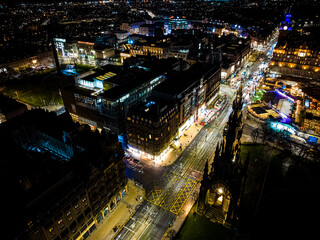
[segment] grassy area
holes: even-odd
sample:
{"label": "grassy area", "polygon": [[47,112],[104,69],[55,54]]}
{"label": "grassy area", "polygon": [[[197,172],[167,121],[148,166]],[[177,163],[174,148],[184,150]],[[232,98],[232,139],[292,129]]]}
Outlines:
{"label": "grassy area", "polygon": [[178,233],[175,239],[180,240],[187,240],[216,239],[223,240],[228,239],[232,239],[234,234],[233,233],[233,232],[223,227],[222,225],[213,223],[208,219],[196,213],[192,214],[190,213],[182,227]]}
{"label": "grassy area", "polygon": [[3,87],[1,93],[5,95],[13,98],[33,106],[38,107],[56,104],[62,104],[63,102],[61,97],[59,94],[59,81],[55,75],[47,77],[45,77],[49,75],[36,75],[38,76],[27,77],[19,80],[7,82]]}
{"label": "grassy area", "polygon": [[276,160],[280,151],[261,144],[242,144],[241,147],[240,157],[243,164],[248,154],[250,153],[249,160],[249,166],[247,174],[247,179],[245,187],[245,194],[250,195],[250,198],[253,197],[260,188],[264,177],[266,172],[267,164],[270,159]]}

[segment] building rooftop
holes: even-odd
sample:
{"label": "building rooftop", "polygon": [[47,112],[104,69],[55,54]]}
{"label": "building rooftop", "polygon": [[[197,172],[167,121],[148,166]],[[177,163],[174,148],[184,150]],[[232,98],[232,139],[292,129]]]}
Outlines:
{"label": "building rooftop", "polygon": [[143,102],[134,106],[130,108],[130,112],[135,115],[151,120],[155,121],[159,120],[160,117],[164,116],[167,112],[169,110],[175,105],[171,103],[169,103],[159,98],[151,97],[152,98],[148,98],[147,102]]}
{"label": "building rooftop", "polygon": [[168,93],[173,95],[177,95],[181,94],[188,89],[197,84],[200,85],[200,81],[204,76],[206,79],[206,75],[211,73],[212,74],[220,69],[219,65],[215,65],[203,63],[198,62],[191,66],[189,70],[181,72],[173,72],[168,74],[167,76],[167,80],[155,87],[155,91],[163,92]]}
{"label": "building rooftop", "polygon": [[128,93],[135,88],[153,78],[155,78],[160,75],[160,74],[152,72],[147,72],[141,69],[140,73],[130,74],[125,75],[127,76],[123,76],[122,81],[126,83],[125,84],[116,86],[111,89],[112,90],[106,91],[105,91],[99,95],[110,100],[116,100],[120,98],[122,96]]}

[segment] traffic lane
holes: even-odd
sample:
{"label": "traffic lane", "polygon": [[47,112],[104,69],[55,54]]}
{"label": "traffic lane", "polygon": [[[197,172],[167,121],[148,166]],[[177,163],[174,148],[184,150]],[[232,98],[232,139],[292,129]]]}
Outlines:
{"label": "traffic lane", "polygon": [[126,171],[125,169],[126,177],[135,181],[142,184],[146,191],[150,191],[157,182],[158,179],[160,178],[164,171],[164,169],[159,167],[155,168],[150,166],[143,166],[142,171],[139,170],[142,168],[136,168],[131,165],[126,165]]}
{"label": "traffic lane", "polygon": [[[146,239],[161,239],[161,238],[167,229],[169,227],[162,224],[164,223],[166,219],[169,225],[170,219],[167,215],[171,213],[169,212],[161,209],[162,214],[160,213],[154,221],[145,231],[142,237],[146,236],[145,240]],[[202,166],[200,167],[199,165],[204,165],[204,161],[203,161],[199,164],[196,159],[193,155],[192,148],[187,148],[180,156],[178,160],[178,163],[183,160],[184,160],[184,171],[187,166],[187,169],[191,169],[191,165],[193,170],[198,164],[198,168],[202,170]],[[210,140],[212,137],[212,140],[216,138],[219,134],[219,130],[214,131],[210,133],[209,138]],[[178,164],[173,165],[175,166],[171,166],[166,169],[171,170],[176,173],[178,170]],[[224,124],[228,118],[224,118],[220,125],[220,129],[222,129]],[[199,138],[200,139],[202,138],[204,133],[199,133],[196,137],[195,139]],[[211,149],[210,153],[211,155],[214,150],[213,149],[208,147],[210,149]],[[230,114],[230,109],[228,112],[227,110],[227,115]],[[205,156],[200,159],[205,160]],[[184,174],[188,173],[187,172],[186,170]]]}
{"label": "traffic lane", "polygon": [[172,213],[164,209],[160,209],[158,214],[157,215],[152,221],[151,223],[140,236],[139,239],[143,240],[156,239],[161,239],[164,235],[167,230],[174,221],[176,216]]}
{"label": "traffic lane", "polygon": [[141,227],[142,229],[145,225],[149,214],[148,209],[149,207],[150,209],[150,205],[148,202],[144,201],[138,208],[135,213],[123,227],[121,230],[114,239],[133,239],[139,233]]}

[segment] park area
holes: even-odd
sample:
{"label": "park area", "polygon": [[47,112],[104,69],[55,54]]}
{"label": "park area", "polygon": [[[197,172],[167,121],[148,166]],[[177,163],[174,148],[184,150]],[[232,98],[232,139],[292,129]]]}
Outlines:
{"label": "park area", "polygon": [[49,73],[44,75],[27,76],[20,79],[8,81],[3,84],[0,89],[1,94],[5,95],[23,103],[27,104],[33,107],[40,107],[54,105],[59,105],[63,103],[61,96],[59,93],[59,89],[63,81],[71,81],[63,77],[57,77],[56,74]]}
{"label": "park area", "polygon": [[[6,82],[0,86],[0,93],[21,102],[29,105],[32,107],[39,107],[60,105],[64,103],[63,102],[60,93],[60,88],[64,86],[74,82],[74,79],[72,75],[67,76],[65,75],[58,76],[54,70],[50,69],[34,75],[25,76],[19,79],[11,80]],[[75,69],[78,74],[85,72],[91,69],[92,67],[84,65],[77,65]],[[61,66],[63,70],[66,66]]]}

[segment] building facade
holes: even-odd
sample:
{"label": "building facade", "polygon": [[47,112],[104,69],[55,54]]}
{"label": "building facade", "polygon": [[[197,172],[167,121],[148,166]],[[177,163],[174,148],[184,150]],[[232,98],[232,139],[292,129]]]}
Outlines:
{"label": "building facade", "polygon": [[76,79],[75,85],[62,89],[62,96],[66,110],[70,113],[74,121],[82,123],[89,124],[92,128],[105,129],[120,136],[120,134],[122,139],[126,132],[126,128],[125,121],[127,113],[129,107],[142,101],[149,97],[152,89],[161,82],[165,80],[165,76],[162,74],[153,73],[139,70],[139,73],[135,72],[133,68],[129,68],[127,72],[121,74],[119,70],[94,73],[87,76],[81,76]]}
{"label": "building facade", "polygon": [[179,123],[178,118],[178,106],[175,104],[166,103],[159,99],[151,98],[146,103],[142,103],[130,108],[127,118],[127,127],[129,150],[134,154],[138,154],[141,158],[145,157],[149,159],[158,160],[163,159],[165,155],[168,151],[171,144],[177,135]]}
{"label": "building facade", "polygon": [[299,77],[303,77],[313,79],[320,79],[320,53],[319,49],[314,49],[309,46],[304,44],[297,46],[291,46],[288,44],[283,45],[279,44],[275,48],[270,66],[271,71],[274,71],[284,75],[287,75]]}
{"label": "building facade", "polygon": [[219,91],[221,78],[221,70],[219,65],[214,65],[202,63],[195,63],[189,70],[170,75],[168,75],[168,80],[164,82],[155,88],[152,95],[175,103],[178,105],[179,117],[179,125],[178,138],[182,135],[184,131],[188,129],[198,118],[202,108],[206,107],[206,103],[209,103]]}

